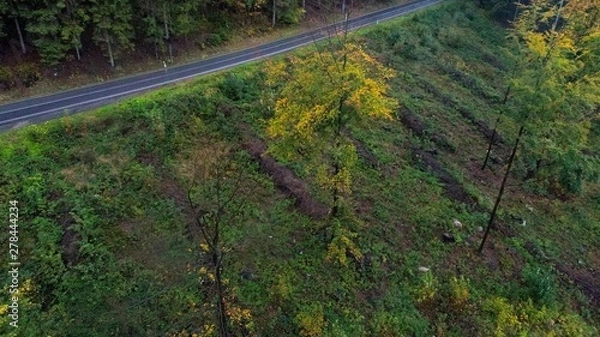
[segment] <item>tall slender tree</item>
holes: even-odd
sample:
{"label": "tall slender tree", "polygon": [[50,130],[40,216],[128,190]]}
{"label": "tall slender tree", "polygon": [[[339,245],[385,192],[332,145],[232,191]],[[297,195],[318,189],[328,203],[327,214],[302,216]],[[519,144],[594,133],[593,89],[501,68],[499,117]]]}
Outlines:
{"label": "tall slender tree", "polygon": [[133,39],[132,10],[130,3],[126,0],[92,0],[92,4],[90,10],[92,20],[94,27],[94,40],[104,48],[107,52],[111,66],[115,67],[115,56],[120,50],[133,48],[132,37]]}
{"label": "tall slender tree", "polygon": [[[587,17],[586,11],[572,8],[576,3],[567,3],[562,9],[561,4],[548,1],[538,1],[529,6],[526,6],[514,30],[515,41],[522,41],[523,68],[519,76],[514,77],[511,81],[515,89],[515,96],[523,109],[513,116],[520,124],[526,124],[527,134],[523,142],[522,163],[528,166],[530,177],[537,176],[540,181],[559,186],[564,192],[577,192],[593,167],[588,164],[588,159],[582,151],[586,146],[590,112],[600,103],[600,74],[597,64],[590,59],[600,55],[600,45],[587,42],[597,40],[598,30],[588,29],[583,31],[578,29]],[[563,24],[555,25],[558,16],[562,16]],[[573,171],[572,167],[581,167]]]}
{"label": "tall slender tree", "polygon": [[30,10],[31,6],[26,4],[24,1],[16,0],[6,0],[5,5],[6,9],[7,17],[12,19],[15,25],[15,27],[18,36],[22,54],[27,54],[27,48],[26,48],[22,22],[24,18],[30,16]]}
{"label": "tall slender tree", "polygon": [[[236,306],[230,294],[225,277],[227,246],[228,242],[225,238],[227,227],[237,226],[248,220],[248,198],[252,193],[251,184],[253,180],[252,167],[240,165],[235,161],[248,162],[246,157],[235,157],[240,155],[224,144],[212,141],[192,153],[189,163],[181,168],[186,178],[188,203],[195,213],[195,220],[197,227],[200,232],[202,253],[210,270],[201,270],[201,274],[207,275],[215,294],[208,299],[214,302],[214,306],[209,306],[215,315],[214,321],[219,337],[229,337],[242,335],[240,331],[250,317],[250,312]],[[241,313],[233,318],[230,312],[236,312]]]}
{"label": "tall slender tree", "polygon": [[[569,6],[580,5],[577,1],[567,3],[563,9],[560,4],[545,0],[538,0],[524,7],[512,30],[511,36],[518,51],[516,56],[520,71],[510,79],[511,88],[514,88],[514,99],[518,108],[508,113],[519,127],[519,131],[499,193],[482,242],[479,248],[480,253],[494,221],[517,150],[521,152],[521,163],[527,168],[544,173],[541,178],[557,185],[565,192],[578,192],[584,180],[597,177],[599,169],[597,160],[592,162],[582,151],[587,147],[587,135],[590,125],[588,116],[590,111],[595,111],[600,102],[600,73],[594,64],[588,65],[581,60],[588,57],[597,58],[600,53],[600,44],[596,43],[589,45],[584,42],[592,40],[598,41],[598,31],[593,29],[581,29],[580,22],[588,22],[584,27],[593,27],[597,24],[585,20],[591,11],[582,11]],[[558,26],[556,16],[563,14],[564,24]]]}
{"label": "tall slender tree", "polygon": [[159,51],[163,49],[164,45],[163,37],[164,33],[159,19],[160,15],[156,0],[138,0],[137,4],[140,10],[141,16],[142,27],[140,27],[141,31],[145,40],[154,44],[155,57],[159,59]]}
{"label": "tall slender tree", "polygon": [[289,64],[280,61],[269,68],[270,83],[283,80],[285,84],[281,90],[275,106],[275,116],[269,123],[267,132],[274,140],[269,150],[280,158],[306,160],[322,187],[331,197],[332,217],[336,216],[341,202],[350,191],[352,168],[357,159],[355,146],[348,138],[346,131],[350,125],[356,125],[368,118],[390,118],[397,103],[386,95],[388,88],[385,80],[393,76],[392,71],[382,65],[356,44],[343,42],[338,38],[332,38],[326,46],[315,54],[303,57],[291,56]]}
{"label": "tall slender tree", "polygon": [[[4,0],[0,0],[0,17],[4,16],[8,10],[8,5],[6,1]],[[4,20],[0,20],[0,38],[6,36]]]}
{"label": "tall slender tree", "polygon": [[62,25],[61,32],[61,38],[69,47],[74,49],[77,60],[81,60],[81,52],[82,46],[81,36],[85,30],[86,24],[89,22],[90,18],[86,5],[85,0],[64,0],[64,8],[60,17]]}
{"label": "tall slender tree", "polygon": [[62,11],[66,5],[64,1],[51,2],[44,0],[40,7],[31,12],[31,17],[27,25],[26,29],[34,37],[33,42],[44,63],[51,66],[58,64],[64,58],[69,46],[65,43],[61,37],[62,24],[59,19]]}

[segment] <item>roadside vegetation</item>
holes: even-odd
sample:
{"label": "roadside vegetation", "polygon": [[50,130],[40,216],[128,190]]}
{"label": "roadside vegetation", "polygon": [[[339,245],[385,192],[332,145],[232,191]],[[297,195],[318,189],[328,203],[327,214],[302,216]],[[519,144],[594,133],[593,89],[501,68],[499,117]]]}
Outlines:
{"label": "roadside vegetation", "polygon": [[[522,134],[519,108],[528,107],[510,79],[530,75],[531,67],[517,68],[519,61],[536,59],[523,43],[513,43],[508,32],[474,1],[450,1],[424,11],[333,39],[290,55],[205,77],[87,113],[7,132],[0,136],[0,216],[6,220],[9,200],[19,201],[19,241],[21,269],[18,330],[9,327],[8,305],[0,305],[0,334],[8,336],[304,336],[598,336],[600,314],[600,185],[596,176],[600,122],[597,110],[580,126],[585,132],[565,143],[536,132]],[[565,82],[539,80],[532,87],[566,103],[551,107],[557,115],[526,126],[564,125],[562,107],[572,109],[576,98],[556,94]],[[518,147],[502,200],[482,253],[478,251],[518,134],[529,139]],[[597,107],[593,90],[576,106]],[[538,48],[555,40],[530,35]],[[573,71],[564,53],[558,70]],[[482,170],[491,135],[495,135],[488,161]],[[547,160],[563,157],[565,148],[575,161]],[[579,160],[590,166],[561,167]],[[539,166],[530,157],[548,155]],[[7,288],[2,293],[2,303],[9,303]],[[524,79],[518,82],[522,89],[532,85]],[[543,144],[560,153],[543,152]],[[297,108],[312,114],[293,114]],[[0,237],[6,243],[7,230]]]}
{"label": "roadside vegetation", "polygon": [[152,0],[85,1],[25,2],[0,0],[0,102],[44,94],[79,86],[101,82],[133,74],[186,63],[278,39],[339,21],[347,14],[353,16],[404,1],[404,0],[335,1],[327,0],[311,1],[279,0],[275,1],[255,0],[242,1],[200,0],[186,0],[174,1]]}

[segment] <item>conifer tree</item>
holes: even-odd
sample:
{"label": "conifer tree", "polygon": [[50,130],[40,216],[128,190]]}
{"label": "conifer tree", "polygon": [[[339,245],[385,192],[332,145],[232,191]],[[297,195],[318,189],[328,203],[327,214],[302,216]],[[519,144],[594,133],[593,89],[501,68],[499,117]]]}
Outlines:
{"label": "conifer tree", "polygon": [[94,27],[94,39],[98,44],[105,49],[108,55],[111,66],[115,67],[115,57],[120,50],[129,49],[133,48],[133,44],[132,40],[133,36],[132,16],[133,16],[131,5],[127,0],[93,0],[90,10],[92,20]]}
{"label": "conifer tree", "polygon": [[61,23],[59,19],[61,12],[66,6],[64,1],[51,2],[46,0],[40,7],[32,11],[30,20],[27,25],[26,30],[34,36],[33,42],[37,51],[41,57],[43,62],[48,65],[53,66],[57,64],[64,59],[66,52],[69,47],[61,38]]}

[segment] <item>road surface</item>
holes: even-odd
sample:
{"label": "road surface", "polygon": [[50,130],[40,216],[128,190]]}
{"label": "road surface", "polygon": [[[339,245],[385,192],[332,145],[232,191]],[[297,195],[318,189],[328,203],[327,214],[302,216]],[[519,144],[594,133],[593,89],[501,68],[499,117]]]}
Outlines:
{"label": "road surface", "polygon": [[160,87],[186,79],[232,67],[286,52],[326,38],[336,32],[340,32],[344,29],[353,30],[416,11],[438,3],[444,0],[420,0],[406,4],[392,7],[351,19],[346,22],[328,26],[298,35],[224,55],[162,70],[138,75],[83,87],[40,97],[31,98],[0,106],[0,130],[4,130],[17,127],[87,110],[112,103],[122,98]]}

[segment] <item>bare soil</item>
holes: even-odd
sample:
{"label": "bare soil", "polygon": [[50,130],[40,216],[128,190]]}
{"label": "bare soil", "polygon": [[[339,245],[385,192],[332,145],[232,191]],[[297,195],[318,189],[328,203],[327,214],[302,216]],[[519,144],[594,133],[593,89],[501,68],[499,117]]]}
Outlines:
{"label": "bare soil", "polygon": [[366,164],[373,168],[379,168],[379,163],[377,159],[373,153],[361,142],[357,139],[349,132],[345,132],[346,135],[350,140],[355,147],[358,155]]}
{"label": "bare soil", "polygon": [[315,220],[321,220],[328,216],[329,212],[329,207],[317,201],[310,195],[308,187],[305,182],[298,178],[292,170],[280,164],[272,157],[266,153],[267,149],[266,143],[252,134],[248,126],[240,125],[239,128],[242,134],[243,140],[243,147],[252,157],[255,161],[259,163],[262,171],[270,176],[275,184],[282,192],[296,200],[296,205],[300,211]]}
{"label": "bare soil", "polygon": [[60,244],[62,249],[61,257],[65,265],[70,267],[79,264],[79,256],[80,236],[72,227],[75,223],[75,221],[70,213],[65,212],[60,220],[59,219],[63,233]]}
{"label": "bare soil", "polygon": [[418,165],[425,170],[431,172],[440,182],[444,184],[444,189],[445,193],[450,199],[475,208],[479,208],[478,202],[474,199],[454,177],[449,173],[432,153],[426,152],[417,147],[413,147],[412,150],[413,154],[413,158]]}
{"label": "bare soil", "polygon": [[[456,103],[452,98],[444,94],[437,88],[433,85],[429,83],[424,81],[420,81],[419,86],[423,88],[427,92],[440,99],[446,106],[451,107],[455,109],[459,112],[461,116],[467,120],[476,127],[483,137],[488,140],[491,139],[494,130],[489,127],[486,123],[482,121],[477,119],[469,110],[461,105]],[[500,144],[505,143],[504,139],[498,134],[496,134],[494,144]]]}

